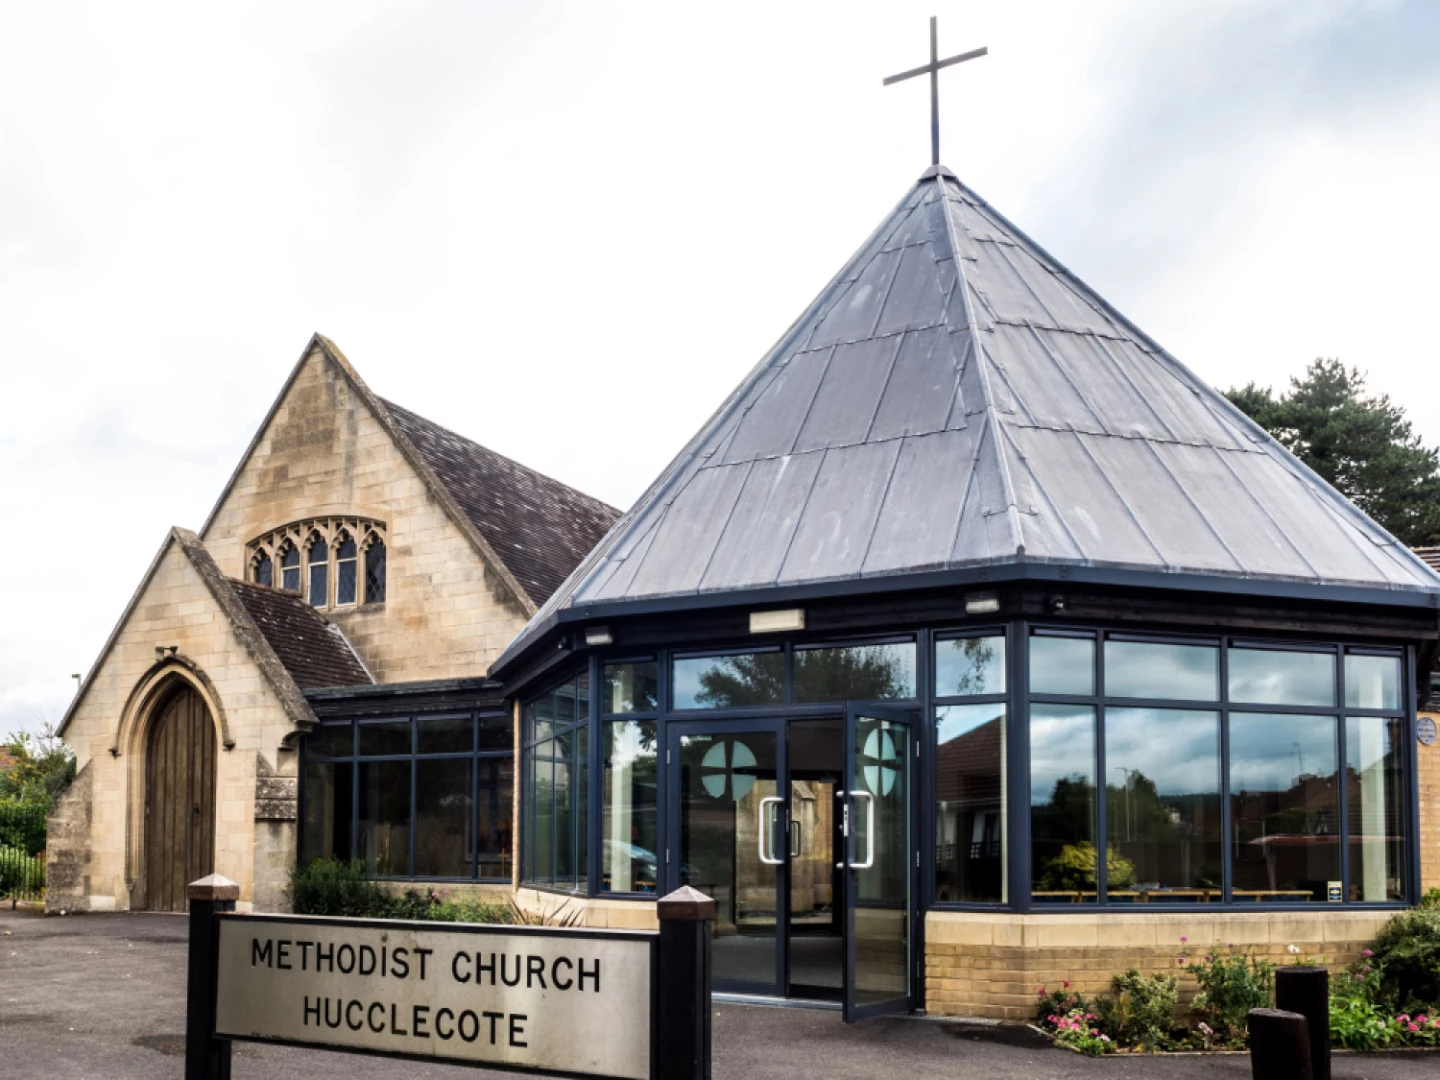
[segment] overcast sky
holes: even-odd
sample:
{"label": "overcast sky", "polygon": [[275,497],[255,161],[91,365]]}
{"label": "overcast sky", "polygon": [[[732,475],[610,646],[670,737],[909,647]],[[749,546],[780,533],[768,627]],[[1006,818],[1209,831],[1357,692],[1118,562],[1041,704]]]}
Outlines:
{"label": "overcast sky", "polygon": [[313,330],[332,336],[375,391],[542,471],[626,508],[929,164],[926,81],[882,89],[881,77],[927,60],[927,15],[939,14],[943,54],[989,45],[991,55],[942,77],[942,158],[977,190],[1211,384],[1282,383],[1317,355],[1338,356],[1406,405],[1427,442],[1440,442],[1433,312],[1440,279],[1440,3],[1146,0],[675,4],[449,3],[45,4],[0,0],[0,691],[0,732],[59,718],[172,523],[198,528]]}

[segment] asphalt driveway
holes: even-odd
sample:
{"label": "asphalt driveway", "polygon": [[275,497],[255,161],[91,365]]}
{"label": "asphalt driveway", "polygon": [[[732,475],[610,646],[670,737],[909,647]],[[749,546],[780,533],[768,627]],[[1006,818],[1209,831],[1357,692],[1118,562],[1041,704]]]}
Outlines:
{"label": "asphalt driveway", "polygon": [[[186,919],[182,916],[133,914],[50,917],[0,909],[0,1077],[45,1080],[180,1080],[183,1070]],[[892,1018],[846,1026],[834,1012],[720,1004],[714,1015],[715,1080],[812,1076],[819,1080],[920,1080],[927,1077],[1002,1078],[1239,1078],[1251,1075],[1244,1055],[1174,1056],[1089,1059],[1047,1046],[1025,1028],[973,1025],[924,1019]],[[233,1080],[292,1080],[297,1076],[351,1080],[467,1080],[478,1077],[514,1078],[515,1074],[455,1066],[410,1064],[386,1059],[281,1047],[237,1044]],[[1336,1056],[1335,1080],[1431,1080],[1440,1074],[1440,1053]]]}

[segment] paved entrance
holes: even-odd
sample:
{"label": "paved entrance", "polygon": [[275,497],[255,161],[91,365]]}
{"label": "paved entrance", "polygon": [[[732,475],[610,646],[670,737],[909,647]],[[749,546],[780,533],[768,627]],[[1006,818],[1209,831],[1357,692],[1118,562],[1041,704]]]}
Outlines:
{"label": "paved entrance", "polygon": [[[50,917],[0,910],[0,1077],[4,1080],[177,1080],[182,1076],[186,923],[183,915],[135,914]],[[998,1029],[919,1019],[881,1018],[845,1026],[836,1012],[719,1004],[714,1029],[716,1080],[806,1076],[837,1080],[911,1080],[948,1077],[1056,1080],[1067,1078],[1239,1078],[1251,1075],[1245,1056],[1087,1059],[1040,1044],[1026,1029]],[[516,1074],[454,1066],[397,1064],[386,1059],[237,1043],[233,1072],[235,1080],[290,1080],[294,1077],[345,1080],[472,1080],[483,1077],[515,1079]],[[1369,1056],[1342,1055],[1335,1060],[1335,1080],[1433,1080],[1440,1058],[1433,1052]]]}

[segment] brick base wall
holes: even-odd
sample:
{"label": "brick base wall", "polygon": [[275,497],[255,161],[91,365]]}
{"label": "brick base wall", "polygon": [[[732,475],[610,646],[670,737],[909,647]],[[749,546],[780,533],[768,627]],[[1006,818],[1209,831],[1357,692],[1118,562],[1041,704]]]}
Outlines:
{"label": "brick base wall", "polygon": [[1133,967],[1147,974],[1161,972],[1181,975],[1182,1003],[1194,995],[1194,980],[1185,978],[1176,958],[1184,947],[1192,957],[1229,944],[1283,964],[1294,959],[1287,946],[1296,945],[1308,956],[1320,956],[1333,970],[1353,962],[1393,912],[1324,911],[1320,912],[1253,913],[1229,911],[1218,913],[1022,915],[930,911],[926,918],[925,984],[927,1013],[1024,1021],[1034,1017],[1037,988],[1057,989],[1065,979],[1087,996],[1109,990],[1112,976]]}

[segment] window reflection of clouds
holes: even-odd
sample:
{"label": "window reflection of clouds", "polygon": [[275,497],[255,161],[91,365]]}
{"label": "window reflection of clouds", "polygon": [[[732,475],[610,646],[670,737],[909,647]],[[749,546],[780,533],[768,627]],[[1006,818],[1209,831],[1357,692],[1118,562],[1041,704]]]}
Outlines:
{"label": "window reflection of clouds", "polygon": [[1090,696],[1095,693],[1095,641],[1091,638],[1075,638],[1040,636],[1032,636],[1030,643],[1030,688],[1033,693]]}
{"label": "window reflection of clouds", "polygon": [[936,696],[965,696],[1004,693],[1006,688],[1005,677],[1005,638],[1001,636],[986,636],[938,641],[936,645]]}
{"label": "window reflection of clouds", "polygon": [[[1168,797],[1217,792],[1219,783],[1219,714],[1212,711],[1147,708],[1112,708],[1105,711],[1106,767],[1112,770],[1123,768],[1141,774],[1155,783],[1159,796]],[[1118,785],[1122,781],[1112,773],[1110,780]]]}
{"label": "window reflection of clouds", "polygon": [[1110,640],[1105,643],[1105,691],[1108,697],[1157,698],[1176,700],[1214,701],[1219,699],[1219,648],[1213,646],[1121,641]]}
{"label": "window reflection of clouds", "polygon": [[1031,771],[1031,804],[1038,806],[1048,805],[1058,780],[1078,775],[1093,784],[1095,751],[1094,738],[1094,710],[1090,707],[1043,704],[1036,704],[1031,706],[1030,739]]}
{"label": "window reflection of clouds", "polygon": [[1312,705],[1335,705],[1335,655],[1327,653],[1288,652],[1277,650],[1231,649],[1229,653],[1229,696],[1231,701],[1271,704]]}
{"label": "window reflection of clouds", "polygon": [[1336,772],[1336,719],[1328,716],[1232,712],[1230,716],[1230,762],[1232,795],[1244,792],[1285,791],[1295,786],[1302,775],[1328,776]]}

